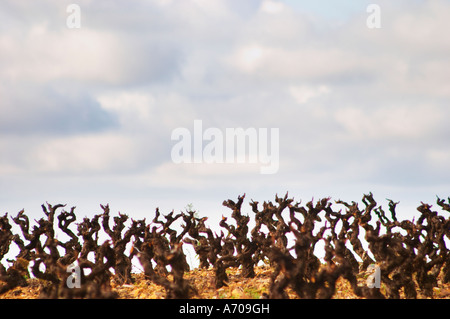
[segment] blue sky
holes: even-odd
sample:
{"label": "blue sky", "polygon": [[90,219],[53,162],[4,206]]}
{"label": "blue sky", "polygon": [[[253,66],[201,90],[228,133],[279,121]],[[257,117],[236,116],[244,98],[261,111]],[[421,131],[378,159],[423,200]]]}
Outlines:
{"label": "blue sky", "polygon": [[282,2],[295,9],[299,11],[308,12],[314,15],[328,19],[336,19],[343,20],[348,18],[354,15],[359,13],[366,8],[368,4],[376,2],[372,1],[349,0],[343,1],[321,0],[316,1],[298,0],[283,0]]}
{"label": "blue sky", "polygon": [[[100,204],[110,203],[111,209],[139,218],[153,213],[157,206],[164,212],[182,210],[190,202],[213,222],[228,210],[221,203],[246,192],[248,200],[267,201],[287,192],[297,200],[306,201],[323,197],[358,201],[371,190],[380,204],[387,206],[386,197],[400,202],[398,207],[405,218],[411,218],[421,201],[434,203],[436,195],[446,198],[449,194],[450,130],[448,126],[450,90],[449,63],[450,41],[448,36],[450,1],[377,1],[381,8],[382,29],[367,29],[367,1],[332,1],[208,0],[96,1],[78,1],[81,11],[81,29],[68,29],[66,25],[68,2],[52,0],[26,2],[5,0],[0,3],[0,97],[0,210],[14,215],[23,208],[31,215],[40,216],[40,205],[46,201],[76,206],[80,217],[100,212]],[[178,127],[192,128],[195,119],[201,119],[207,128],[280,128],[280,170],[274,175],[261,175],[257,166],[236,164],[174,164],[171,159],[171,132]]]}
{"label": "blue sky", "polygon": [[[304,0],[280,0],[285,4],[294,9],[301,12],[308,12],[313,15],[331,20],[339,20],[343,21],[348,19],[365,11],[368,5],[372,4],[376,4],[380,5],[386,3],[385,1],[357,0],[347,0],[343,1],[323,0],[312,1]],[[394,5],[402,7],[406,10],[414,5],[423,4],[425,0],[413,0],[409,1],[396,1]]]}

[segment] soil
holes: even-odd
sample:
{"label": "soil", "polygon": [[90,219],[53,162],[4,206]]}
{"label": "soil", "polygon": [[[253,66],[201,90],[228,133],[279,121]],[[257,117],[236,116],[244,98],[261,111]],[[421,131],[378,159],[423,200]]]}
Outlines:
{"label": "soil", "polygon": [[[212,268],[206,269],[194,269],[185,274],[185,278],[194,286],[197,292],[191,297],[195,299],[258,299],[265,298],[269,292],[270,282],[270,276],[273,270],[267,266],[260,266],[255,268],[256,277],[252,278],[241,278],[239,269],[229,268],[227,272],[229,279],[228,285],[219,289],[214,288],[214,271]],[[132,285],[116,285],[112,280],[111,285],[118,294],[120,299],[161,299],[165,298],[165,292],[163,288],[146,279],[142,273],[132,274],[135,281]],[[29,279],[27,287],[18,287],[5,293],[0,295],[0,299],[38,299],[41,285],[39,279]],[[336,289],[333,299],[358,299],[345,279],[340,278],[337,282]],[[438,286],[433,289],[433,299],[450,299],[450,284],[444,284],[438,280]],[[293,291],[288,288],[287,291],[289,298],[295,299],[299,297]],[[364,275],[360,275],[358,279],[360,285],[364,285],[366,280]],[[418,290],[418,298],[423,299],[425,298]],[[380,289],[383,291],[383,284]]]}

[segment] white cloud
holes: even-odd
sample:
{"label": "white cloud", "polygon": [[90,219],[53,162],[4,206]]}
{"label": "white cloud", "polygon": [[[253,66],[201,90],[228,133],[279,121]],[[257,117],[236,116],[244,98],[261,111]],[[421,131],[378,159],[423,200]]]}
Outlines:
{"label": "white cloud", "polygon": [[60,30],[56,31],[48,29],[45,24],[32,25],[30,31],[17,42],[14,34],[8,35],[3,34],[0,43],[0,48],[2,52],[2,64],[4,75],[14,81],[33,81],[43,83],[50,81],[69,79],[77,81],[103,81],[107,83],[118,83],[123,75],[123,70],[118,69],[123,63],[117,54],[122,51],[122,46],[113,35],[107,32],[97,31],[87,28],[76,30]]}
{"label": "white cloud", "polygon": [[261,5],[260,10],[263,12],[271,14],[276,14],[282,12],[285,8],[285,6],[282,2],[270,0],[264,0]]}
{"label": "white cloud", "polygon": [[[397,41],[397,45],[402,46],[412,54],[422,52],[431,52],[438,53],[443,49],[446,51],[450,49],[450,43],[447,32],[450,23],[448,19],[450,12],[450,7],[448,1],[444,0],[437,0],[437,1],[422,3],[413,5],[409,5],[402,9],[398,10],[395,19],[388,20],[389,25],[392,29],[392,37]],[[386,8],[391,8],[388,4]]]}
{"label": "white cloud", "polygon": [[264,60],[263,59],[267,53],[268,50],[260,46],[256,45],[250,45],[241,48],[237,50],[233,59],[236,66],[245,72],[251,72],[264,64]]}
{"label": "white cloud", "polygon": [[121,92],[110,94],[100,95],[97,99],[103,109],[116,113],[119,117],[121,121],[121,125],[124,127],[130,127],[143,122],[148,124],[151,119],[152,109],[155,108],[155,98],[150,94],[145,94],[141,93],[124,91],[125,92]]}
{"label": "white cloud", "polygon": [[[182,188],[188,188],[203,189],[208,186],[219,187],[228,187],[236,184],[235,176],[240,176],[248,181],[250,181],[259,175],[260,168],[260,164],[250,164],[246,163],[234,164],[209,164],[205,163],[195,164],[177,164],[170,162],[166,162],[161,164],[144,174],[140,178],[144,184],[153,186],[172,187],[175,185]],[[220,179],[220,185],[217,183]]]}
{"label": "white cloud", "polygon": [[298,42],[298,47],[288,48],[264,45],[250,44],[244,45],[238,48],[230,57],[231,65],[235,66],[237,70],[261,78],[267,79],[267,81],[300,81],[335,80],[355,72],[368,74],[378,72],[377,66],[377,62],[374,58],[366,57],[356,52],[342,48],[332,48],[324,51],[321,47],[304,46]]}
{"label": "white cloud", "polygon": [[442,148],[434,148],[427,151],[426,156],[429,162],[428,164],[435,168],[437,171],[442,170],[447,170],[448,166],[448,164],[450,161],[450,152],[448,149]]}
{"label": "white cloud", "polygon": [[43,141],[32,147],[26,152],[28,157],[27,163],[28,171],[53,174],[55,173],[70,174],[115,174],[119,174],[127,170],[134,170],[136,163],[137,146],[132,139],[125,136],[114,134],[103,134],[99,135],[88,135],[63,138],[56,138]]}
{"label": "white cloud", "polygon": [[156,0],[156,4],[161,5],[159,6],[164,6],[171,5],[173,2],[173,0]]}
{"label": "white cloud", "polygon": [[[370,31],[365,25],[366,7],[354,7],[336,26],[323,20],[329,15],[315,4],[313,11],[293,9],[291,3],[271,0],[231,1],[135,1],[131,4],[107,1],[81,1],[82,29],[70,30],[65,27],[66,12],[63,3],[47,0],[42,8],[38,3],[28,7],[16,1],[2,1],[0,15],[4,26],[0,32],[0,84],[2,123],[15,123],[7,129],[0,130],[0,171],[5,180],[18,173],[38,173],[44,183],[48,176],[85,175],[124,173],[136,189],[158,188],[191,190],[217,192],[228,189],[290,188],[307,190],[310,183],[315,190],[341,188],[341,182],[361,190],[361,184],[419,187],[424,178],[430,182],[444,178],[433,169],[444,167],[448,154],[442,150],[449,147],[445,120],[448,116],[450,42],[448,38],[450,4],[446,1],[381,3],[383,29]],[[172,130],[177,127],[191,128],[194,119],[203,119],[205,126],[230,127],[280,127],[280,172],[267,179],[260,176],[258,167],[217,165],[177,166],[169,162]],[[408,175],[407,171],[420,172],[424,170],[422,159],[430,166],[426,173]],[[42,137],[40,126],[51,127],[58,124],[58,129],[46,130]],[[95,133],[91,130],[102,121],[102,129]],[[60,129],[74,124],[75,130]],[[116,118],[119,125],[107,125]]]}
{"label": "white cloud", "polygon": [[331,92],[330,88],[324,85],[321,85],[317,87],[307,86],[291,86],[289,87],[289,91],[290,93],[299,104],[304,104],[308,102],[308,101],[321,95],[327,94]]}
{"label": "white cloud", "polygon": [[359,107],[351,107],[341,108],[336,111],[334,115],[337,122],[341,124],[349,134],[350,138],[362,140],[369,138],[374,139],[405,138],[411,140],[426,137],[433,137],[436,128],[442,125],[443,114],[439,108],[428,105],[420,106],[410,106],[400,105],[398,106],[386,106],[373,109],[366,109]]}

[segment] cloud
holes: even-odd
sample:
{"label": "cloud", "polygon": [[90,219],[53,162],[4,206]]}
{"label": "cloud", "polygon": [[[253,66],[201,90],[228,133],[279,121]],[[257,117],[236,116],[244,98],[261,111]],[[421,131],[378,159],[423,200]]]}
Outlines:
{"label": "cloud", "polygon": [[436,138],[435,131],[436,127],[443,125],[442,117],[445,113],[441,111],[438,107],[428,105],[418,106],[389,106],[381,107],[371,110],[366,110],[356,107],[352,107],[340,109],[335,115],[337,122],[343,125],[347,132],[356,139],[388,139],[403,138],[416,140],[422,138]]}
{"label": "cloud", "polygon": [[[450,130],[444,121],[448,116],[450,43],[447,39],[449,4],[445,1],[416,1],[380,2],[382,29],[373,30],[366,27],[366,2],[350,1],[338,8],[335,4],[328,6],[302,1],[236,0],[202,1],[134,1],[126,4],[108,1],[80,1],[82,29],[67,29],[65,4],[50,0],[25,6],[19,1],[2,1],[0,13],[3,28],[0,32],[0,113],[0,171],[4,179],[13,179],[16,174],[36,174],[43,183],[50,177],[80,176],[80,189],[87,175],[110,177],[108,187],[114,188],[126,179],[134,191],[177,192],[174,196],[231,193],[248,189],[260,194],[281,190],[363,192],[372,185],[381,189],[421,189],[428,193],[433,182],[443,183],[450,177],[445,168]],[[201,119],[206,127],[280,128],[280,171],[272,176],[260,176],[257,167],[208,165],[178,166],[170,161],[171,132],[178,127],[192,128],[194,119]]]}
{"label": "cloud", "polygon": [[324,94],[329,94],[330,90],[327,86],[323,85],[322,85],[318,87],[304,86],[293,86],[289,87],[289,91],[290,93],[299,104],[304,104],[308,102],[310,100],[314,98]]}
{"label": "cloud", "polygon": [[2,174],[23,174],[56,176],[61,173],[66,176],[75,175],[89,175],[120,174],[127,171],[133,171],[136,167],[138,160],[138,147],[131,138],[118,134],[108,133],[100,134],[86,134],[73,136],[55,137],[36,137],[32,138],[18,137],[7,139],[1,139],[0,143],[4,151],[0,163]]}
{"label": "cloud", "polygon": [[117,121],[114,115],[103,110],[97,102],[88,94],[81,92],[73,92],[59,89],[54,87],[48,86],[37,87],[34,85],[26,86],[7,85],[0,89],[2,93],[2,102],[0,105],[0,111],[2,115],[0,119],[0,134],[7,135],[26,135],[47,134],[69,135],[90,132],[99,132],[117,127]]}
{"label": "cloud", "polygon": [[276,1],[266,0],[262,2],[260,9],[263,12],[271,14],[276,14],[281,12],[285,9],[285,5],[283,3]]}
{"label": "cloud", "polygon": [[36,22],[25,33],[20,42],[16,41],[17,36],[14,32],[10,34],[3,34],[0,41],[3,75],[14,81],[18,82],[23,80],[44,83],[59,80],[69,81],[77,85],[99,84],[120,85],[165,80],[176,74],[178,60],[181,56],[178,52],[163,41],[148,40],[147,34],[143,31],[130,37],[120,34],[114,34],[107,30],[96,30],[88,27],[74,30],[70,29],[51,29],[47,23]]}

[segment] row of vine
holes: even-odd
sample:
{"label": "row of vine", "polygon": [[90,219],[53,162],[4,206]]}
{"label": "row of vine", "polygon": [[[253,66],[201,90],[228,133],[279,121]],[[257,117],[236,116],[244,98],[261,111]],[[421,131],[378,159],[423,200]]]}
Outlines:
{"label": "row of vine", "polygon": [[[238,267],[243,278],[255,277],[255,267],[262,262],[270,264],[272,270],[268,298],[287,298],[286,288],[290,287],[300,298],[330,298],[336,293],[336,282],[341,277],[347,280],[357,296],[368,298],[399,298],[402,290],[406,298],[417,298],[418,292],[431,297],[439,279],[446,283],[450,282],[450,253],[445,243],[450,237],[450,220],[432,210],[432,206],[422,202],[417,209],[420,214],[417,220],[397,220],[396,202],[388,200],[389,217],[370,192],[362,197],[363,209],[356,202],[348,203],[341,200],[334,202],[342,208],[335,211],[330,198],[307,202],[304,206],[287,196],[275,198],[275,202],[250,202],[252,214],[248,215],[241,213],[245,195],[239,196],[237,201],[227,200],[222,204],[231,209],[231,220],[224,216],[219,223],[219,234],[207,226],[205,217],[201,218],[192,210],[164,215],[157,208],[150,221],[129,219],[127,215],[118,213],[110,223],[110,207],[101,205],[103,212],[77,222],[74,206],[67,212],[64,205],[41,205],[45,215],[30,228],[30,220],[23,210],[11,218],[6,214],[0,218],[0,262],[6,256],[14,242],[19,252],[7,268],[0,264],[0,295],[18,286],[27,286],[30,273],[41,282],[40,298],[114,298],[118,295],[111,286],[112,279],[119,285],[133,283],[132,262],[136,257],[147,279],[165,288],[167,298],[191,298],[197,293],[196,289],[184,276],[190,268],[183,245],[191,245],[198,257],[200,268],[214,267],[215,287],[220,288],[228,283],[227,268]],[[383,289],[358,285],[357,275],[374,263],[379,267]],[[73,274],[67,269],[75,263],[80,270],[80,286],[75,288],[67,284]],[[437,198],[437,204],[443,211],[450,212],[450,197],[447,201]],[[317,244],[323,240],[323,260],[317,256]],[[64,233],[67,240],[60,239],[56,232]],[[20,228],[19,234],[12,231],[14,224]],[[102,236],[109,238],[100,243]],[[175,227],[177,221],[182,227]]]}

